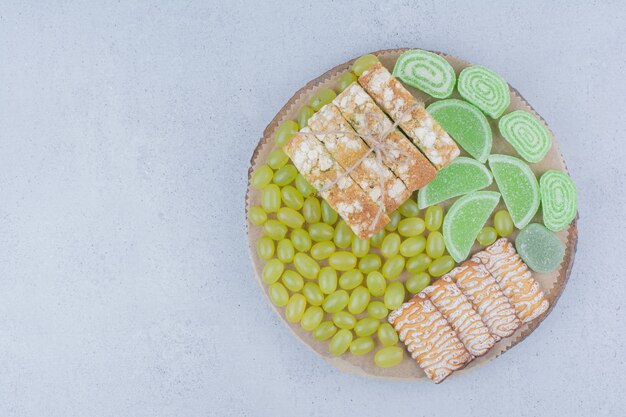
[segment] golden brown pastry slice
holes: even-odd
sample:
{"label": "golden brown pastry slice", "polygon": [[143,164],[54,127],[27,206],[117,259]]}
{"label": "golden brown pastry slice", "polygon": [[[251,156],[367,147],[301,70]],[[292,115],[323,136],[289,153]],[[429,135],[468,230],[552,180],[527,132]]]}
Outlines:
{"label": "golden brown pastry slice", "polygon": [[480,356],[485,354],[496,342],[494,338],[490,333],[487,327],[476,312],[467,298],[449,276],[444,276],[423,290],[428,296],[435,306],[447,320],[467,349],[474,356]]}
{"label": "golden brown pastry slice", "polygon": [[502,292],[496,280],[482,264],[472,261],[466,261],[458,267],[454,269],[448,274],[455,282],[473,306],[482,319],[485,324],[496,341],[512,335],[521,325],[521,320],[515,315],[515,310],[507,298]]}
{"label": "golden brown pastry slice", "polygon": [[462,368],[473,359],[441,313],[435,307],[426,294],[420,293],[389,315],[388,319],[398,333],[400,340],[404,342],[412,356],[430,379],[436,383],[440,383],[454,371]]}
{"label": "golden brown pastry slice", "polygon": [[515,308],[516,313],[523,323],[531,321],[547,311],[549,305],[538,283],[533,277],[527,266],[520,258],[510,241],[505,238],[501,238],[481,252],[477,253],[473,259],[479,260],[495,278],[505,295],[511,302]]}

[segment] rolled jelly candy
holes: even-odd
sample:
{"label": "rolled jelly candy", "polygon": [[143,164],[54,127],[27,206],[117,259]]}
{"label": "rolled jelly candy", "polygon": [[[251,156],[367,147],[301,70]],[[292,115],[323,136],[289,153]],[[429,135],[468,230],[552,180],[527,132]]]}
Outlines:
{"label": "rolled jelly candy", "polygon": [[510,113],[502,117],[499,121],[499,129],[503,137],[509,142],[522,158],[531,163],[541,162],[551,147],[551,138],[548,129],[538,120],[529,113],[524,111],[519,110]]}
{"label": "rolled jelly candy", "polygon": [[404,52],[397,60],[393,72],[394,76],[407,84],[416,88],[436,98],[446,98],[450,96],[453,90],[456,80],[456,75],[451,65],[442,57],[434,53],[422,50],[411,50]]}
{"label": "rolled jelly candy", "polygon": [[461,96],[484,112],[486,114],[495,119],[501,116],[510,103],[510,95],[508,86],[505,80],[497,74],[486,68],[481,66],[472,66],[462,70],[459,76],[457,88]]}
{"label": "rolled jelly candy", "polygon": [[549,229],[555,232],[562,230],[569,225],[576,215],[577,209],[577,190],[571,178],[565,172],[550,170],[541,175],[540,182],[541,202],[544,225]]}

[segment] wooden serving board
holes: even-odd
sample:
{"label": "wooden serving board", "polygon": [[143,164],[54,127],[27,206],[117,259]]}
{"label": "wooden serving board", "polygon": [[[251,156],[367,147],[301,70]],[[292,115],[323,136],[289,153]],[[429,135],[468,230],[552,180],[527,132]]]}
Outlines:
{"label": "wooden serving board", "polygon": [[[266,286],[260,277],[265,261],[259,258],[256,252],[256,241],[262,234],[262,228],[254,225],[247,221],[247,236],[256,279],[264,296],[292,333],[329,363],[341,370],[369,376],[399,379],[415,379],[426,380],[425,375],[406,352],[402,363],[394,368],[383,369],[376,366],[373,359],[375,351],[380,347],[378,341],[376,348],[365,356],[355,356],[349,353],[336,357],[328,353],[328,341],[321,342],[316,340],[298,324],[289,323],[285,318],[284,309],[275,307],[269,299]],[[566,246],[565,257],[559,269],[551,274],[532,274],[540,283],[550,304],[548,312],[534,321],[523,326],[510,337],[499,341],[488,354],[473,361],[464,369],[456,372],[456,374],[469,371],[488,362],[509,350],[527,337],[553,309],[567,282],[573,265],[577,242],[576,218],[569,227],[556,234]],[[260,191],[250,186],[250,178],[254,170],[265,162],[269,153],[275,149],[274,134],[281,123],[289,119],[295,120],[299,108],[307,104],[312,95],[319,89],[325,87],[336,89],[337,81],[340,75],[350,68],[354,59],[335,67],[305,85],[287,102],[265,129],[258,145],[252,155],[248,176],[248,187],[246,195],[246,215],[250,207],[260,204]],[[568,171],[554,136],[551,131],[553,145],[544,160],[537,164],[529,164],[537,176],[549,169]],[[511,146],[500,136],[496,121],[488,118],[492,127],[493,137],[492,153],[517,155]],[[532,113],[545,122],[513,87],[509,86],[511,93],[511,104],[505,113],[515,110],[524,110]],[[373,52],[391,72],[398,57],[409,48],[385,50]],[[435,52],[450,62],[458,75],[463,68],[472,65],[462,60],[439,52]],[[436,100],[420,91],[407,86],[412,93],[427,105]],[[409,275],[405,270],[398,280],[405,281]],[[540,209],[533,221],[542,221]],[[481,250],[481,246],[475,245],[471,253]],[[446,210],[453,200],[442,204]],[[450,98],[460,98],[456,90]],[[502,200],[496,209],[505,208]],[[494,183],[488,189],[498,190]],[[514,233],[509,239],[514,239],[517,233]]]}

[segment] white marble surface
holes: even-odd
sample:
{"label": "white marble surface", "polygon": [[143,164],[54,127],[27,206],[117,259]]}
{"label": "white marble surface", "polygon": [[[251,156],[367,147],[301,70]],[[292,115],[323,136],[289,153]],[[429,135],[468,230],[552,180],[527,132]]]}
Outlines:
{"label": "white marble surface", "polygon": [[[475,2],[407,1],[225,2],[209,1],[161,2],[41,2],[3,1],[0,5],[0,416],[418,416],[619,416],[626,406],[624,241],[626,96],[623,2]],[[486,367],[448,380],[442,385],[380,381],[341,373],[328,366],[291,336],[265,301],[253,279],[245,241],[243,204],[249,158],[265,126],[296,89],[334,65],[374,49],[410,46],[446,51],[499,72],[531,102],[553,128],[580,192],[580,243],[571,280],[556,308],[537,331],[522,344]]]}

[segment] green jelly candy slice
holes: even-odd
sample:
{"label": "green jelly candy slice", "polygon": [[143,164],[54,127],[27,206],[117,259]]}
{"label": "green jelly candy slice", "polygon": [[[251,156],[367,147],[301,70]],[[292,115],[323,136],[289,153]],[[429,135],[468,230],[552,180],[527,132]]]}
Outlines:
{"label": "green jelly candy slice", "polygon": [[418,198],[418,204],[420,209],[433,205],[454,197],[485,188],[491,184],[493,179],[491,174],[487,168],[482,164],[471,158],[465,157],[458,157],[446,167],[438,172],[434,180],[429,183],[419,191]]}
{"label": "green jelly candy slice", "polygon": [[540,273],[548,273],[557,269],[561,263],[563,259],[565,251],[565,246],[555,235],[542,225],[537,223],[532,223],[520,231],[515,241],[517,252],[530,269]]}
{"label": "green jelly candy slice", "polygon": [[576,215],[577,209],[577,190],[572,180],[566,173],[558,171],[551,170],[544,173],[540,179],[541,202],[544,225],[549,229],[555,232],[562,230],[569,225]]}
{"label": "green jelly candy slice", "polygon": [[422,50],[411,50],[402,54],[397,60],[392,74],[407,84],[419,89],[436,98],[446,98],[450,96],[453,90],[456,80],[456,75],[451,65],[442,57],[434,53]]}
{"label": "green jelly candy slice", "polygon": [[500,200],[500,193],[491,191],[476,191],[457,199],[445,215],[443,226],[443,233],[446,247],[449,253],[457,263],[463,261],[467,258],[476,238]]}
{"label": "green jelly candy slice", "polygon": [[435,102],[428,107],[427,110],[441,126],[463,149],[480,162],[485,163],[491,151],[492,143],[492,132],[488,121],[482,112],[473,105],[462,100],[454,99],[448,99]]}
{"label": "green jelly candy slice", "polygon": [[522,229],[530,222],[537,211],[540,203],[539,186],[535,175],[527,164],[518,158],[506,155],[492,155],[488,158],[490,167],[502,196],[513,222],[518,229]]}
{"label": "green jelly candy slice", "polygon": [[551,147],[551,138],[548,129],[538,120],[529,113],[524,111],[514,111],[502,117],[499,121],[499,129],[502,135],[514,148],[522,158],[531,163],[541,162]]}
{"label": "green jelly candy slice", "polygon": [[510,103],[510,95],[508,86],[505,80],[501,77],[487,68],[480,66],[472,66],[464,69],[460,74],[457,87],[461,96],[480,109],[486,114],[495,119],[501,116]]}

